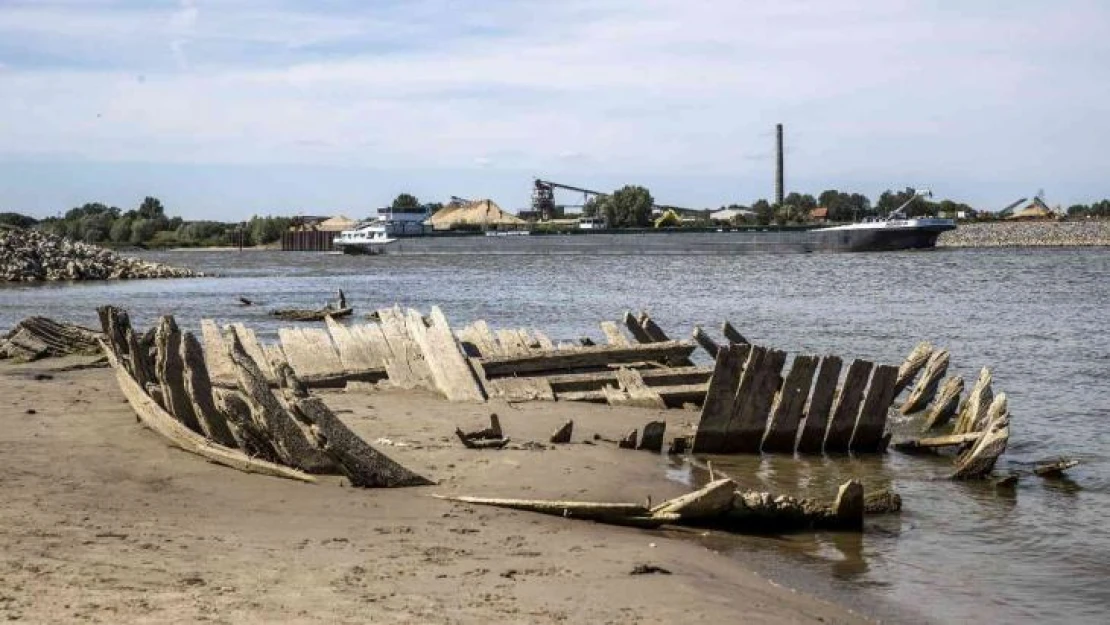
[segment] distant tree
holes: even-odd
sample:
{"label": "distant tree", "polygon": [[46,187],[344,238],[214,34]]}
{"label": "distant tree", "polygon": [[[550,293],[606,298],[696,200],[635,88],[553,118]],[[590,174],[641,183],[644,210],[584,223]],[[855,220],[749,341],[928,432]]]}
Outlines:
{"label": "distant tree", "polygon": [[808,215],[810,211],[817,207],[817,201],[812,195],[793,192],[788,195],[784,198],[784,204],[792,207],[797,211],[801,211]]}
{"label": "distant tree", "polygon": [[20,228],[29,228],[38,223],[38,220],[32,217],[18,213],[11,212],[0,213],[0,225],[14,226]]}
{"label": "distant tree", "polygon": [[151,240],[158,231],[158,225],[156,221],[152,219],[137,219],[131,223],[131,234],[128,242],[134,245],[141,245]]}
{"label": "distant tree", "polygon": [[108,235],[110,241],[114,243],[125,243],[130,241],[132,220],[126,217],[121,217],[113,222]]}
{"label": "distant tree", "polygon": [[283,232],[289,228],[292,222],[291,218],[266,216],[268,217],[253,216],[248,223],[247,229],[251,240],[255,245],[265,245],[276,241],[280,239]]}
{"label": "distant tree", "polygon": [[592,218],[604,214],[604,207],[605,197],[599,196],[590,196],[583,205],[581,211],[583,217]]}
{"label": "distant tree", "polygon": [[392,210],[396,212],[412,212],[421,208],[421,205],[418,199],[414,196],[408,193],[400,193],[393,201],[391,205]]}
{"label": "distant tree", "polygon": [[609,227],[644,227],[650,225],[652,209],[654,201],[649,191],[642,186],[626,185],[607,198],[604,205],[607,220]]}
{"label": "distant tree", "polygon": [[766,199],[760,199],[751,204],[751,210],[755,212],[755,219],[758,224],[763,225],[769,225],[771,222],[774,214],[774,210],[771,204]]}
{"label": "distant tree", "polygon": [[165,212],[162,203],[155,197],[147,196],[140,205],[137,212],[139,217],[146,219],[156,219],[160,217],[165,217]]}

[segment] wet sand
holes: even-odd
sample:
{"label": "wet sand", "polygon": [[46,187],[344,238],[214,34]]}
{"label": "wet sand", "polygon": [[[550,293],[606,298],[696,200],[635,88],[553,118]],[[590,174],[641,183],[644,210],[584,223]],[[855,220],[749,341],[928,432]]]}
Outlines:
{"label": "wet sand", "polygon": [[[569,415],[575,416],[575,442],[595,432],[611,438],[647,421],[654,412],[568,404],[454,405],[417,392],[328,393],[324,400],[368,439],[389,438],[378,445],[398,460],[439,480],[441,485],[401,490],[355,490],[334,476],[313,485],[236,472],[174,449],[138,423],[107,369],[57,371],[67,360],[27,365],[0,364],[0,393],[4,425],[0,431],[0,489],[6,501],[0,510],[0,617],[34,622],[397,623],[663,623],[727,621],[782,623],[857,623],[865,619],[841,607],[792,591],[744,569],[732,558],[666,534],[444,502],[427,496],[436,493],[638,501],[674,496],[685,488],[662,478],[657,454],[619,450],[614,445],[577,443],[545,451],[469,451],[452,436],[455,425],[482,426],[493,409],[514,441],[543,441]],[[629,575],[638,563],[664,567],[673,574]],[[665,415],[673,427],[691,420],[695,413],[671,411]]]}
{"label": "wet sand", "polygon": [[[848,609],[787,589],[741,567],[738,560],[663,532],[606,526],[539,515],[449,503],[428,497],[433,493],[625,501],[658,500],[684,492],[682,485],[664,479],[662,456],[579,442],[597,433],[611,439],[662,415],[672,430],[696,422],[696,412],[664,412],[556,403],[462,405],[447,403],[427,394],[392,391],[323,394],[329,405],[366,438],[403,463],[440,481],[436,487],[393,490],[357,490],[330,476],[313,485],[236,472],[175,449],[139,425],[107,368],[59,371],[68,359],[25,365],[0,364],[0,490],[6,499],[0,511],[0,618],[38,622],[177,622],[664,623],[693,622],[854,623],[866,620]],[[567,417],[575,418],[575,444],[544,450],[473,451],[462,448],[452,434],[454,427],[485,427],[490,411],[496,411],[514,442],[543,441]],[[629,575],[639,563],[660,566],[673,574]]]}

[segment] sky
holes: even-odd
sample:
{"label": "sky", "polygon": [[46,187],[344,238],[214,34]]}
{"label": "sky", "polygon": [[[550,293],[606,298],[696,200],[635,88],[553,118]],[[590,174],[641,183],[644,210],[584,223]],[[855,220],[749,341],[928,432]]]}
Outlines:
{"label": "sky", "polygon": [[[814,193],[831,187],[876,196],[884,189],[912,186],[989,211],[1042,191],[1049,204],[1066,206],[1110,197],[1110,4],[1101,0],[1030,1],[932,0],[469,0],[0,0],[0,209],[47,217],[92,200],[132,209],[147,195],[159,196],[170,213],[196,219],[239,219],[255,214],[368,214],[403,191],[427,201],[490,197],[507,209],[527,208],[533,177],[605,191],[630,183],[647,186],[660,203],[697,208],[749,202],[774,195],[774,124],[786,125],[786,190]],[[557,200],[577,204],[582,197],[563,193]]]}

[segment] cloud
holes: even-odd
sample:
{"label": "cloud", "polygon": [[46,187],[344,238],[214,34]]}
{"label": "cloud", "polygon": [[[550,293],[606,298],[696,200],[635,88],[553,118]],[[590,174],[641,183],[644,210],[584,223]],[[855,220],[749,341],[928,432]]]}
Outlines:
{"label": "cloud", "polygon": [[570,176],[631,172],[647,181],[667,175],[765,178],[772,165],[769,131],[777,121],[787,124],[789,181],[834,187],[839,179],[865,179],[890,186],[984,172],[1048,178],[1087,172],[1093,177],[1110,133],[1100,105],[1110,96],[1110,46],[1099,33],[1110,11],[1098,2],[1070,1],[1068,11],[1035,3],[969,4],[954,12],[924,0],[845,0],[717,3],[709,0],[496,0],[449,11],[437,0],[307,3],[284,0],[233,0],[208,4],[184,1],[167,11],[138,1],[16,2],[0,13],[0,94],[0,145],[9,160],[66,152],[99,162],[136,161],[253,165],[270,163],[434,170],[464,164],[486,170],[561,171]]}

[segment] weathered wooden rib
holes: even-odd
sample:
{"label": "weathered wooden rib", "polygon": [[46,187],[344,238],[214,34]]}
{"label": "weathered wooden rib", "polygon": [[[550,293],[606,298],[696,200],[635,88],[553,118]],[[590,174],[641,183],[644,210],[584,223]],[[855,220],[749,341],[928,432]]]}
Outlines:
{"label": "weathered wooden rib", "polygon": [[70,354],[97,355],[101,352],[98,340],[105,336],[100,332],[72,324],[58,322],[42,316],[32,316],[20,321],[8,332],[0,336],[0,359],[13,358],[25,361],[30,361],[49,356],[60,356]]}
{"label": "weathered wooden rib", "polygon": [[716,453],[724,448],[724,440],[731,417],[743,366],[749,355],[751,345],[730,345],[721,349],[715,354],[716,362],[706,395],[693,445],[693,453]]}
{"label": "weathered wooden rib", "polygon": [[[651,388],[645,383],[638,370],[622,368],[615,372],[620,389],[626,394],[626,398],[622,397],[616,404],[642,407],[647,408],[666,408],[665,402],[656,390]],[[611,399],[609,403],[614,403]]]}
{"label": "weathered wooden rib", "polygon": [[874,363],[858,359],[850,365],[838,397],[827,429],[823,448],[825,452],[843,452],[848,450],[857,417],[870,374]]}
{"label": "weathered wooden rib", "polygon": [[522,340],[518,331],[514,329],[499,329],[496,333],[497,339],[503,353],[509,356],[518,356],[527,355],[530,351],[526,342]]}
{"label": "weathered wooden rib", "polygon": [[479,320],[472,324],[474,338],[477,342],[476,346],[479,350],[480,356],[484,358],[502,355],[502,350],[488,324],[483,320]]}
{"label": "weathered wooden rib", "polygon": [[607,342],[610,346],[615,346],[626,347],[632,345],[631,341],[621,332],[617,324],[611,321],[602,321],[600,324],[601,329],[606,338]]}
{"label": "weathered wooden rib", "polygon": [[821,453],[825,436],[830,420],[830,415],[836,393],[842,362],[840,356],[828,355],[822,359],[806,412],[804,425],[795,450],[799,453]]}
{"label": "weathered wooden rib", "polygon": [[936,394],[939,383],[947,371],[949,363],[949,354],[947,350],[940,350],[933,353],[930,357],[921,376],[907,400],[900,408],[902,414],[911,414],[924,409]]}
{"label": "weathered wooden rib", "polygon": [[638,321],[645,334],[650,338],[652,342],[662,342],[670,340],[670,339],[658,324],[645,312],[641,312]]}
{"label": "weathered wooden rib", "polygon": [[923,426],[923,432],[947,424],[953,415],[957,412],[964,387],[964,381],[961,376],[948,377],[942,384]]}
{"label": "weathered wooden rib", "polygon": [[433,485],[433,481],[408,469],[374,448],[352,431],[317,397],[298,398],[291,406],[306,421],[311,424],[311,430],[317,443],[336,463],[355,487],[388,488]]}
{"label": "weathered wooden rib", "polygon": [[[752,378],[750,390],[745,393],[745,381],[748,377],[749,371],[746,364],[734,409],[734,413],[726,434],[725,453],[757,453],[761,446],[772,403],[782,380],[781,372],[787,355],[781,350],[767,349],[762,359],[755,363],[751,370]],[[757,352],[753,347],[752,355]]]}
{"label": "weathered wooden rib", "polygon": [[992,387],[992,375],[988,368],[983,367],[973,387],[960,411],[953,433],[959,434],[979,431],[985,423],[989,408],[994,398]]}
{"label": "weathered wooden rib", "polygon": [[258,459],[252,458],[241,452],[216,443],[189,429],[163,410],[154,400],[147,395],[121,363],[114,350],[105,345],[104,351],[115,374],[121,390],[142,422],[174,445],[184,450],[201,456],[212,462],[246,472],[287,478],[314,483],[315,478],[299,470]]}
{"label": "weathered wooden rib", "polygon": [[[649,387],[658,387],[707,383],[713,374],[713,367],[683,367],[681,368],[644,369],[638,371]],[[605,371],[552,375],[543,377],[555,392],[598,390],[608,385],[618,385],[616,370]]]}
{"label": "weathered wooden rib", "polygon": [[904,362],[900,365],[895,385],[895,394],[896,396],[909,385],[917,374],[929,359],[934,350],[933,346],[927,341],[922,341],[915,346],[911,351]]}
{"label": "weathered wooden rib", "polygon": [[239,444],[233,435],[224,416],[215,406],[211,384],[205,364],[203,353],[200,343],[192,333],[185,332],[182,336],[180,353],[183,369],[184,388],[202,432],[208,439],[232,449],[238,448]]}
{"label": "weathered wooden rib", "polygon": [[326,321],[326,327],[344,370],[349,373],[356,373],[368,371],[383,367],[370,347],[367,336],[357,330],[362,326],[345,326],[329,317]]}
{"label": "weathered wooden rib", "polygon": [[225,332],[225,338],[231,359],[235,365],[239,387],[251,411],[252,418],[259,429],[266,433],[283,463],[313,473],[332,473],[335,468],[334,462],[308,438],[307,434],[271,391],[258,365],[246,353],[233,327]]}
{"label": "weathered wooden rib", "polygon": [[958,480],[978,479],[989,476],[1001,454],[1005,452],[1009,437],[1009,418],[1005,393],[999,393],[993,400],[988,410],[987,424],[983,430],[982,435],[971,448],[958,456],[955,469],[950,478]]}
{"label": "weathered wooden rib", "polygon": [[652,338],[644,329],[640,323],[639,319],[633,315],[631,311],[626,311],[623,318],[624,324],[637,343],[645,344],[654,342]]}
{"label": "weathered wooden rib", "polygon": [[555,344],[546,334],[539,330],[533,330],[533,334],[539,350],[544,351],[549,351],[554,350],[557,348]]}
{"label": "weathered wooden rib", "polygon": [[[556,399],[556,395],[546,378],[539,377],[504,377],[486,381],[486,388],[491,397],[499,398],[512,402],[517,402],[543,400],[551,401]],[[595,401],[600,402],[605,402],[604,394]]]}
{"label": "weathered wooden rib", "polygon": [[181,333],[173,317],[168,315],[160,317],[155,338],[157,358],[155,365],[157,382],[160,387],[166,411],[191,430],[198,433],[203,432],[185,387],[183,362],[181,356]]}
{"label": "weathered wooden rib", "polygon": [[858,416],[849,446],[850,451],[870,453],[877,452],[884,446],[883,440],[890,409],[895,396],[894,387],[898,372],[896,367],[888,365],[880,365],[874,368],[869,387]]}
{"label": "weathered wooden rib", "polygon": [[212,319],[205,319],[200,322],[206,365],[213,385],[228,388],[236,386],[236,378],[233,364],[228,356],[227,347],[220,329]]}
{"label": "weathered wooden rib", "polygon": [[268,434],[254,422],[250,408],[244,396],[236,389],[213,387],[213,397],[216,407],[224,417],[232,434],[236,441],[237,447],[251,457],[274,463],[281,464],[280,456],[269,439]]}
{"label": "weathered wooden rib", "polygon": [[432,307],[430,315],[431,325],[424,326],[417,311],[410,309],[408,322],[411,335],[422,353],[437,388],[451,401],[483,401],[487,398],[485,391],[473,372],[456,339],[445,316],[438,307]]}
{"label": "weathered wooden rib", "polygon": [[694,327],[692,337],[694,341],[712,357],[716,358],[720,348],[719,344],[708,335],[700,325]]}
{"label": "weathered wooden rib", "polygon": [[615,365],[649,361],[662,361],[674,357],[688,357],[695,347],[689,341],[670,341],[663,343],[654,343],[627,347],[605,346],[584,347],[573,350],[560,350],[529,354],[521,356],[506,356],[480,359],[487,376],[498,376],[595,368],[602,369]]}
{"label": "weathered wooden rib", "polygon": [[790,453],[794,452],[798,428],[804,406],[810,393],[818,358],[810,355],[797,355],[794,360],[791,369],[784,382],[773,407],[762,442],[761,450],[769,452],[785,452]]}
{"label": "weathered wooden rib", "polygon": [[750,341],[742,335],[739,331],[734,328],[730,322],[726,320],[722,324],[721,331],[728,342],[739,344],[750,344]]}
{"label": "weathered wooden rib", "polygon": [[563,424],[558,427],[552,434],[548,440],[553,444],[567,444],[571,442],[574,424],[573,420],[566,420]]}
{"label": "weathered wooden rib", "polygon": [[232,324],[236,331],[237,336],[239,336],[244,348],[247,353],[259,366],[267,380],[271,385],[276,384],[277,380],[276,376],[270,364],[269,359],[263,346],[258,339],[253,329],[241,323]]}

